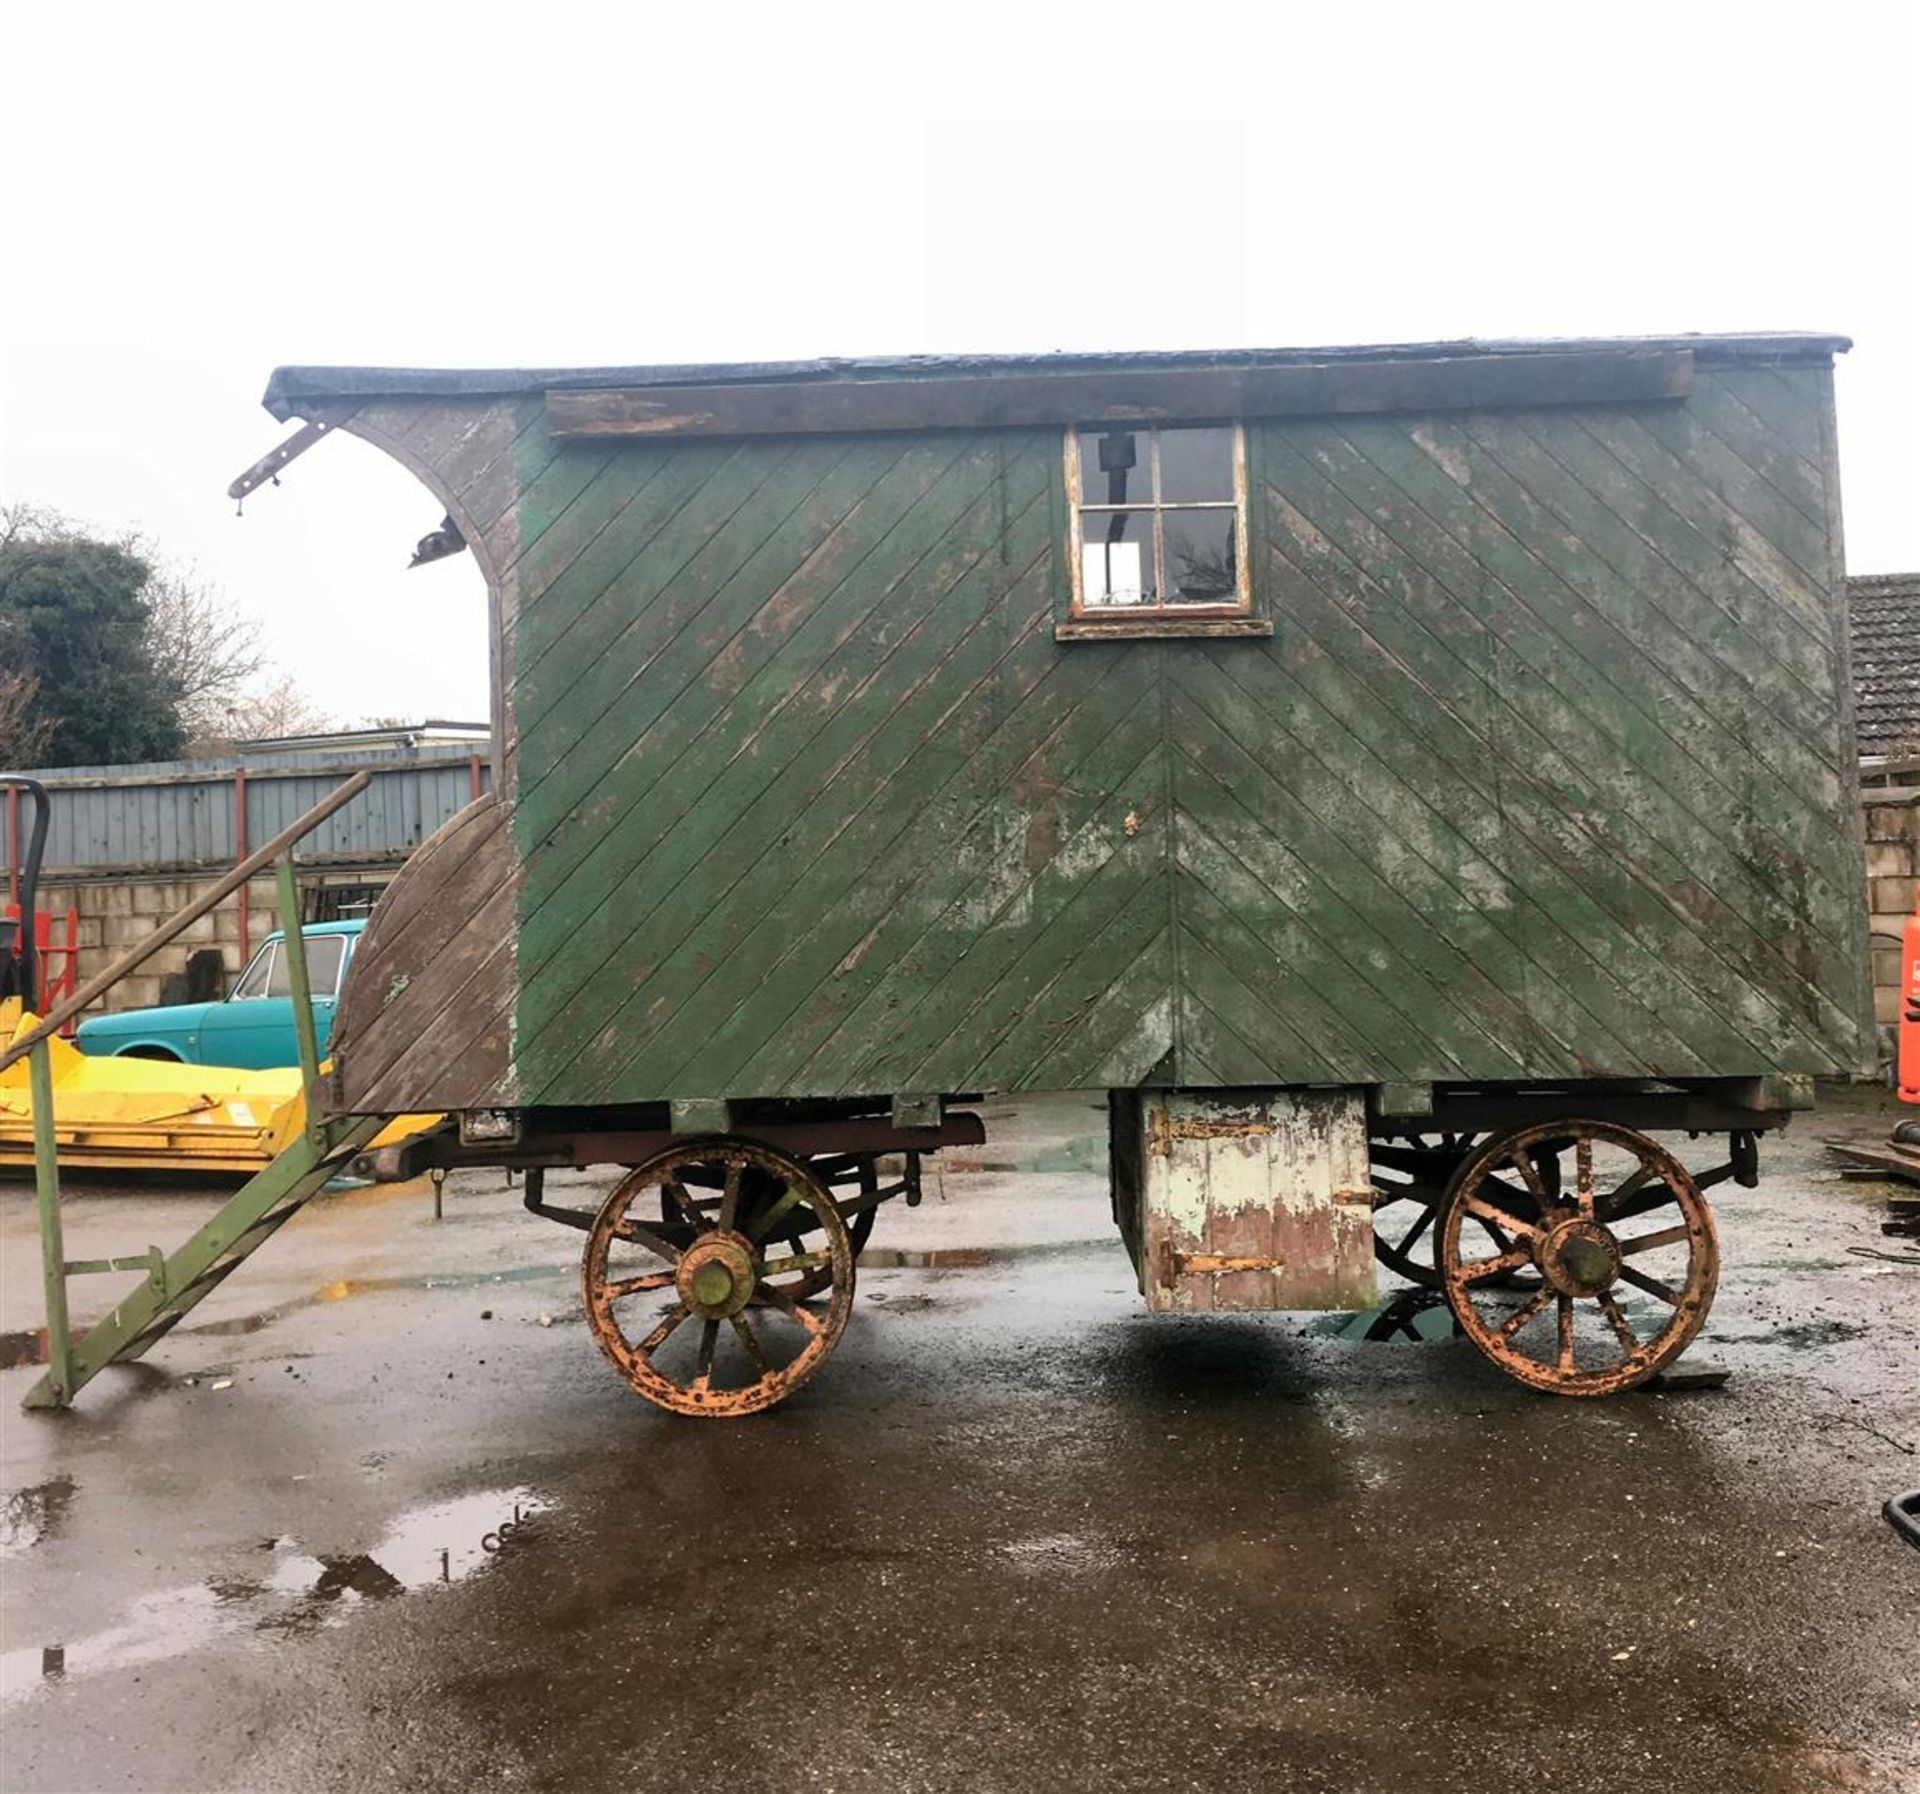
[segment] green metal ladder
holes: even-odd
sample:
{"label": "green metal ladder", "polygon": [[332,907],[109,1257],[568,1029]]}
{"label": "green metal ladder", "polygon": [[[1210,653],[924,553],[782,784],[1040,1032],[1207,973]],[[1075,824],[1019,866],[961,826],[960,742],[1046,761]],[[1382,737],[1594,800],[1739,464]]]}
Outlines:
{"label": "green metal ladder", "polygon": [[[353,1159],[392,1118],[384,1116],[320,1117],[314,1108],[320,1068],[291,846],[367,786],[371,776],[363,772],[349,780],[106,971],[48,1014],[38,1027],[0,1056],[0,1064],[28,1054],[34,1126],[37,1203],[45,1288],[48,1370],[23,1399],[27,1410],[69,1407],[79,1390],[111,1364],[136,1361],[236,1270]],[[306,1110],[306,1127],[276,1158],[238,1190],[187,1242],[168,1255],[155,1246],[138,1255],[76,1261],[65,1257],[49,1040],[60,1025],[243,882],[284,853],[277,866],[280,916],[289,974]],[[69,1319],[66,1282],[75,1275],[137,1273],[143,1278],[104,1318],[76,1336]]]}

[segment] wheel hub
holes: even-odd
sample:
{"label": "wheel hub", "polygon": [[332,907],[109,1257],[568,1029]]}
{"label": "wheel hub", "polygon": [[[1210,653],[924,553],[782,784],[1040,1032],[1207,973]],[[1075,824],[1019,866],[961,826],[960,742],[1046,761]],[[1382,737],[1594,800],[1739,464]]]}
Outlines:
{"label": "wheel hub", "polygon": [[679,1296],[689,1311],[702,1319],[723,1320],[742,1311],[751,1300],[759,1275],[758,1255],[746,1237],[737,1233],[711,1233],[702,1236],[682,1254],[674,1277]]}
{"label": "wheel hub", "polygon": [[1541,1268],[1549,1283],[1561,1293],[1577,1297],[1595,1297],[1611,1287],[1618,1279],[1622,1262],[1619,1247],[1609,1230],[1594,1221],[1575,1219],[1560,1224],[1548,1234],[1538,1254]]}

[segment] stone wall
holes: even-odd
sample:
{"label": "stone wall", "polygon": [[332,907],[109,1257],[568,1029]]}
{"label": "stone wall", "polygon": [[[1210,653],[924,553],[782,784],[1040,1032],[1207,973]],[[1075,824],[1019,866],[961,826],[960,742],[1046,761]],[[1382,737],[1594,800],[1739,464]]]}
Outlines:
{"label": "stone wall", "polygon": [[[42,888],[39,907],[53,915],[56,942],[64,938],[65,916],[70,905],[78,910],[79,982],[83,983],[218,881],[218,871],[203,875],[125,876],[53,881]],[[239,895],[235,892],[114,987],[98,1008],[104,1012],[144,1007],[167,1001],[166,980],[183,972],[192,952],[211,946],[221,949],[229,984],[243,967]],[[270,875],[254,880],[248,888],[248,945],[254,949],[279,925],[276,880]],[[311,918],[315,899],[326,890],[386,883],[398,868],[390,866],[335,875],[301,873],[301,892]]]}
{"label": "stone wall", "polygon": [[1864,794],[1872,972],[1876,1017],[1882,1025],[1893,1025],[1898,1015],[1901,942],[1905,921],[1913,914],[1917,880],[1920,876],[1920,789],[1868,789]]}

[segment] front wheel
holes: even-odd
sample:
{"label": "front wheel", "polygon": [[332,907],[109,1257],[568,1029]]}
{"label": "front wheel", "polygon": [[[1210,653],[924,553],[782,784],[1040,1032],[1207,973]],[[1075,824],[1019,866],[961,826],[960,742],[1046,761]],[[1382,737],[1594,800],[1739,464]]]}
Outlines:
{"label": "front wheel", "polygon": [[[679,1143],[635,1168],[607,1198],[590,1229],[583,1258],[583,1294],[589,1326],[603,1353],[633,1388],[649,1400],[676,1413],[722,1418],[761,1411],[783,1400],[821,1367],[847,1325],[854,1289],[854,1255],[847,1228],[827,1187],[804,1164],[769,1146],[730,1136]],[[680,1218],[671,1230],[654,1221],[652,1197]],[[702,1203],[688,1186],[718,1189],[718,1199]]]}

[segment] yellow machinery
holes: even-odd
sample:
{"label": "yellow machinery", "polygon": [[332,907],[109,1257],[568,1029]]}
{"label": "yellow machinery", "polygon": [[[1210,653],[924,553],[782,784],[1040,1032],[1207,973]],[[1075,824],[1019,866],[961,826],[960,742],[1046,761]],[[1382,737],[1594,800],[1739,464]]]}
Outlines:
{"label": "yellow machinery", "polygon": [[[92,1057],[56,1037],[49,1041],[59,1162],[68,1169],[143,1170],[253,1174],[274,1159],[307,1125],[299,1067],[248,1070],[125,1057]],[[22,1059],[0,1070],[0,1168],[32,1169],[35,1159],[29,1067]],[[39,1021],[16,999],[0,1000],[0,1046],[9,1045]],[[376,1143],[389,1144],[432,1125],[437,1117],[402,1117],[389,1124]]]}

